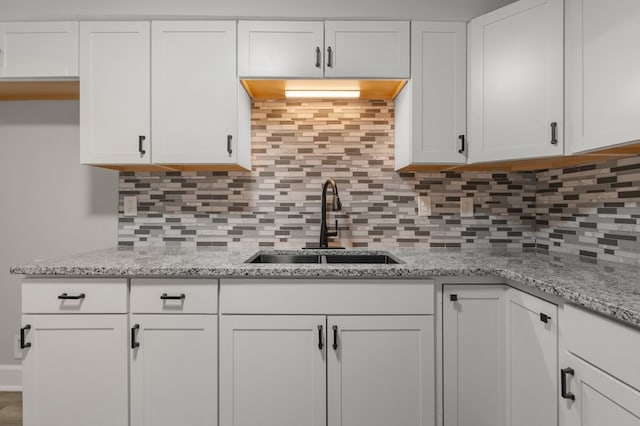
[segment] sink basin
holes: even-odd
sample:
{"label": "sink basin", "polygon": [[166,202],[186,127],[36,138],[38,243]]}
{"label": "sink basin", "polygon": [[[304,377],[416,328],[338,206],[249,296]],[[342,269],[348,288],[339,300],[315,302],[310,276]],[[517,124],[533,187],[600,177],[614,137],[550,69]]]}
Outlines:
{"label": "sink basin", "polygon": [[330,264],[332,263],[349,264],[398,264],[399,262],[390,256],[382,254],[348,254],[344,254],[326,255],[326,262]]}
{"label": "sink basin", "polygon": [[295,254],[260,254],[254,258],[246,262],[249,263],[274,264],[285,264],[289,263],[306,264],[316,264],[321,263],[321,256],[317,255],[311,255],[303,254],[305,255]]}
{"label": "sink basin", "polygon": [[349,253],[331,254],[297,254],[275,253],[258,253],[244,263],[269,264],[397,264],[400,262],[388,255],[377,253],[363,253],[353,254]]}

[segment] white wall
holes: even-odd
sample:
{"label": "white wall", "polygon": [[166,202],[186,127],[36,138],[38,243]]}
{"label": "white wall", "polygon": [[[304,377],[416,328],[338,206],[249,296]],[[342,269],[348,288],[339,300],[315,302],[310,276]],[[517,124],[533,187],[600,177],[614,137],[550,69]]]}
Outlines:
{"label": "white wall", "polygon": [[430,20],[451,20],[464,21],[513,2],[513,0],[177,0],[0,0],[0,20],[89,19],[99,17],[116,19],[121,18],[183,16],[245,17],[322,18],[369,18]]}
{"label": "white wall", "polygon": [[0,102],[0,365],[21,363],[13,358],[13,337],[20,327],[20,276],[9,275],[9,266],[41,258],[55,257],[100,248],[111,247],[117,245],[118,178],[116,172],[79,165],[79,107],[76,101],[55,102]]}

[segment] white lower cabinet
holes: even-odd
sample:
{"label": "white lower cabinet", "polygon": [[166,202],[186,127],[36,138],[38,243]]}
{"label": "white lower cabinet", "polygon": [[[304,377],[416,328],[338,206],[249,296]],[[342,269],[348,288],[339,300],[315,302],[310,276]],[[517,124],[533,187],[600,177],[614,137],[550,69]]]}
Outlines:
{"label": "white lower cabinet", "polygon": [[556,425],[558,417],[557,391],[558,387],[558,353],[557,306],[548,302],[510,287],[507,292],[506,326],[507,332],[507,356],[506,360],[507,370],[506,378],[507,382],[507,424],[513,426],[529,426]]}
{"label": "white lower cabinet", "polygon": [[315,426],[334,425],[351,426],[368,425],[428,426],[434,424],[433,316],[315,316],[227,315],[220,318],[220,426]]}
{"label": "white lower cabinet", "polygon": [[557,424],[557,306],[513,288],[500,285],[446,285],[443,292],[443,322],[444,426],[451,426],[549,426]]}
{"label": "white lower cabinet", "polygon": [[564,367],[562,373],[566,378],[566,384],[563,388],[564,393],[561,405],[561,426],[598,426],[602,425],[629,426],[640,426],[640,392],[604,372],[598,368],[568,352],[564,352],[561,356],[561,362]]}
{"label": "white lower cabinet", "polygon": [[24,349],[23,374],[23,421],[25,426],[125,426],[129,425],[128,406],[127,315],[100,315],[67,314],[63,315],[22,315],[24,344],[30,346]]}
{"label": "white lower cabinet", "polygon": [[568,304],[561,312],[560,328],[562,349],[560,355],[561,380],[560,393],[560,412],[561,426],[597,426],[601,425],[640,426],[640,370],[638,366],[638,353],[640,353],[640,331]]}
{"label": "white lower cabinet", "polygon": [[444,426],[505,426],[505,412],[504,408],[506,360],[505,310],[506,290],[505,286],[463,285],[458,286],[446,285],[443,292],[443,322]]}
{"label": "white lower cabinet", "polygon": [[326,426],[326,341],[324,316],[243,316],[221,316],[220,323],[220,425],[250,426]]}
{"label": "white lower cabinet", "polygon": [[132,336],[131,343],[131,426],[174,426],[179,424],[193,426],[217,426],[217,315],[164,315],[131,315]]}
{"label": "white lower cabinet", "polygon": [[434,329],[433,316],[331,316],[327,318],[329,337],[327,370],[328,426],[425,426],[434,424]]}

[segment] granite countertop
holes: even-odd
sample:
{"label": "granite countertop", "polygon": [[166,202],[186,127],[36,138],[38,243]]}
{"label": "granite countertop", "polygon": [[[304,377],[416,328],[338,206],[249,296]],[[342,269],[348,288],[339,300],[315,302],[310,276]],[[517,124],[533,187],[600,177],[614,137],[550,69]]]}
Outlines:
{"label": "granite countertop", "polygon": [[[132,277],[174,277],[179,276],[202,277],[323,278],[412,278],[446,276],[492,276],[514,281],[562,298],[567,301],[640,327],[640,267],[607,262],[591,263],[574,256],[541,254],[533,252],[514,252],[483,250],[465,251],[409,249],[365,250],[369,253],[386,252],[402,262],[396,265],[310,264],[253,264],[243,263],[257,253],[256,249],[170,248],[111,248],[55,259],[37,261],[10,268],[13,274],[53,276]],[[264,250],[265,253],[295,253],[313,254],[318,252],[311,250]],[[360,253],[362,249],[347,249],[352,253]],[[321,250],[324,255],[334,251]]]}

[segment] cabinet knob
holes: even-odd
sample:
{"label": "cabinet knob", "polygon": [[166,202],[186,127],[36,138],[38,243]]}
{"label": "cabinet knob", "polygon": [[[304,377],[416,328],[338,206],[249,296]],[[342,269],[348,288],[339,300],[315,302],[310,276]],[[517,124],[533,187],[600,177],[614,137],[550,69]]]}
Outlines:
{"label": "cabinet knob", "polygon": [[542,313],[540,313],[540,321],[546,324],[548,323],[551,318],[551,317],[546,314]]}
{"label": "cabinet knob", "polygon": [[450,301],[454,302],[458,301],[458,295],[456,294],[451,294],[450,297]]}

